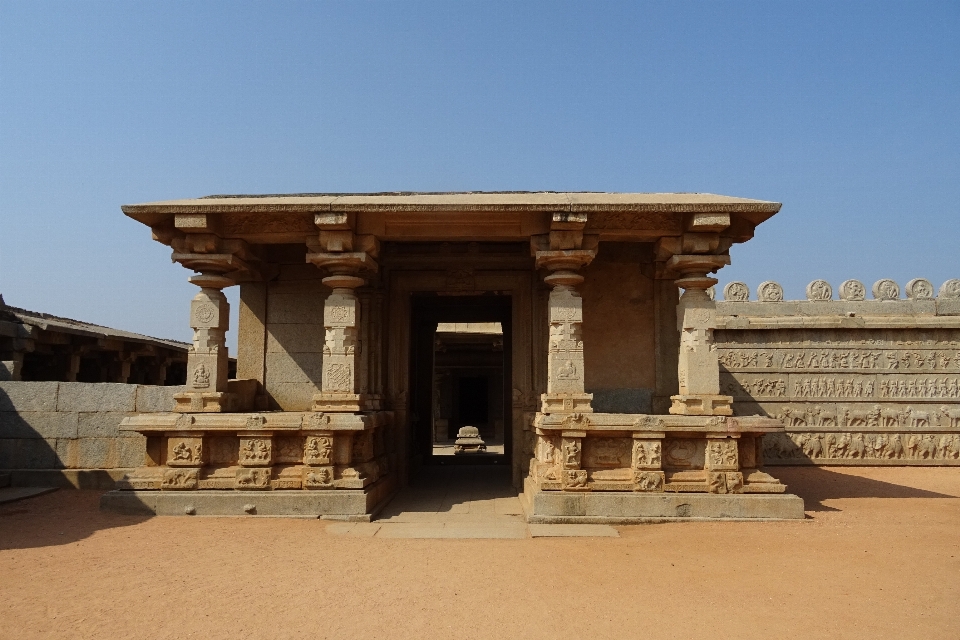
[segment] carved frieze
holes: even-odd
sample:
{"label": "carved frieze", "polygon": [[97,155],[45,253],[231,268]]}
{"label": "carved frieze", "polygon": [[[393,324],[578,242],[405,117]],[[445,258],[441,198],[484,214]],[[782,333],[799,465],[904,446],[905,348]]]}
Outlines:
{"label": "carved frieze", "polygon": [[271,469],[267,468],[243,468],[236,471],[235,486],[236,489],[266,489],[270,488]]}
{"label": "carved frieze", "polygon": [[161,483],[161,489],[176,490],[185,490],[196,489],[198,485],[199,470],[195,468],[175,468],[165,470]]}
{"label": "carved frieze", "polygon": [[303,460],[305,464],[312,465],[328,465],[332,463],[333,440],[332,436],[308,436],[305,440]]}
{"label": "carved frieze", "polygon": [[949,462],[960,461],[960,433],[872,432],[843,431],[839,432],[795,432],[764,436],[763,453],[766,460],[802,460],[825,461],[833,460],[918,461],[938,461]]}
{"label": "carved frieze", "polygon": [[242,466],[264,466],[272,464],[272,442],[271,438],[256,437],[240,437],[240,454],[239,461]]}

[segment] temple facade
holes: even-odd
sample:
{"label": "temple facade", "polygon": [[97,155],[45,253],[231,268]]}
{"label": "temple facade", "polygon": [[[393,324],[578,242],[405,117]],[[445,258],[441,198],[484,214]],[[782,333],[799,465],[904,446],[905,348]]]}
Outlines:
{"label": "temple facade", "polygon": [[[424,464],[508,464],[531,522],[601,522],[691,518],[803,518],[803,502],[763,469],[763,437],[785,433],[782,422],[767,415],[733,415],[733,397],[722,389],[712,275],[730,262],[730,246],[752,239],[755,227],[779,211],[780,203],[704,194],[546,193],[393,193],[214,197],[123,206],[123,213],[151,228],[154,240],[172,247],[172,259],[190,270],[198,294],[183,307],[195,334],[187,362],[187,385],[167,410],[126,417],[120,429],[147,436],[147,460],[104,497],[104,507],[157,513],[304,514],[363,520],[376,513]],[[237,377],[228,376],[229,307],[222,289],[240,286]]]}

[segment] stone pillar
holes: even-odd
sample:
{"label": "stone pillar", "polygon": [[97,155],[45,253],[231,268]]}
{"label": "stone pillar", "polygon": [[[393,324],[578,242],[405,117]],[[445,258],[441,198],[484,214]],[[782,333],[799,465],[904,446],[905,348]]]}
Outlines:
{"label": "stone pillar", "polygon": [[307,260],[319,267],[328,269],[331,273],[321,281],[333,290],[324,303],[325,343],[323,349],[323,361],[321,385],[321,393],[314,395],[313,410],[327,412],[351,412],[379,410],[379,399],[367,391],[367,375],[366,366],[368,359],[362,356],[363,343],[359,340],[362,306],[354,290],[367,282],[358,273],[376,269],[376,264],[368,254],[363,252],[336,253],[318,252],[307,254]]}
{"label": "stone pillar", "polygon": [[229,305],[221,289],[235,283],[229,278],[217,274],[204,273],[189,277],[190,282],[200,287],[200,292],[192,299],[190,307],[190,322],[194,332],[193,344],[188,353],[186,391],[175,396],[176,404],[175,411],[186,412],[222,412],[231,410],[232,397],[228,392],[228,353],[225,341],[225,334],[229,327]]}
{"label": "stone pillar", "polygon": [[719,362],[713,335],[716,324],[716,304],[706,291],[718,281],[706,275],[729,263],[729,255],[675,255],[666,263],[669,269],[680,274],[675,284],[684,290],[677,309],[678,328],[680,332],[680,345],[678,370],[679,394],[671,397],[672,403],[669,412],[676,415],[732,415],[732,397],[719,394]]}
{"label": "stone pillar", "polygon": [[549,337],[547,393],[543,395],[541,411],[545,413],[592,413],[592,395],[584,392],[584,365],[582,331],[582,299],[574,288],[585,279],[575,271],[589,263],[596,254],[593,250],[536,251],[536,266],[551,271],[543,280],[553,287],[548,302]]}

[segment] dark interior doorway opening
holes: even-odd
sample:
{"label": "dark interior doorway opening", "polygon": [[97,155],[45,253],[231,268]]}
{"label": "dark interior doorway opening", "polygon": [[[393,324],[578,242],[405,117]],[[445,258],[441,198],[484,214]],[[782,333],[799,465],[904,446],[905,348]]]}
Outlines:
{"label": "dark interior doorway opening", "polygon": [[[511,300],[509,296],[490,294],[463,296],[415,295],[412,302],[411,363],[412,454],[414,466],[421,464],[509,464],[512,454],[510,444],[511,352]],[[476,435],[468,441],[459,436],[469,432],[476,428]]]}

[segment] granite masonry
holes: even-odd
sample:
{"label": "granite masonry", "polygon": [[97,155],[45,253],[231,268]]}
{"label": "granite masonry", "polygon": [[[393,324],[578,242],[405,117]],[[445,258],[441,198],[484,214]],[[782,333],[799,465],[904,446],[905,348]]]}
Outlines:
{"label": "granite masonry", "polygon": [[[187,306],[195,338],[188,354],[187,384],[166,410],[124,417],[119,431],[146,438],[144,465],[125,475],[102,501],[105,508],[158,513],[235,514],[303,514],[368,520],[421,465],[435,463],[430,449],[435,435],[437,327],[444,323],[498,323],[502,330],[502,375],[503,393],[487,391],[501,425],[504,454],[483,457],[510,466],[532,522],[601,522],[701,518],[803,518],[803,503],[763,468],[763,437],[784,433],[783,423],[769,415],[734,415],[734,398],[722,390],[714,333],[720,320],[709,290],[718,281],[710,275],[730,262],[729,247],[752,238],[756,227],[779,210],[779,203],[704,194],[468,193],[303,194],[286,196],[223,196],[125,206],[122,211],[150,228],[154,239],[172,248],[172,260],[193,271],[197,294]],[[221,290],[240,285],[237,379],[227,377],[228,304]],[[470,400],[465,386],[452,397]],[[468,425],[448,424],[447,433]]]}
{"label": "granite masonry", "polygon": [[937,290],[931,282],[917,278],[905,284],[905,300],[896,281],[884,279],[871,286],[872,300],[864,283],[852,279],[841,283],[836,300],[831,285],[822,279],[809,283],[805,301],[784,301],[782,287],[771,280],[758,286],[758,301],[749,301],[749,288],[743,282],[732,282],[723,287],[724,301],[718,303],[717,344],[721,369],[721,390],[733,398],[734,415],[764,415],[778,419],[787,431],[766,436],[762,451],[767,464],[902,465],[960,465],[960,279],[950,279]]}

